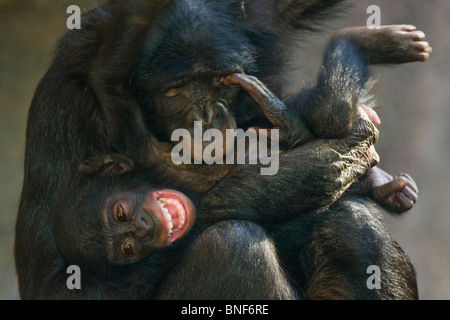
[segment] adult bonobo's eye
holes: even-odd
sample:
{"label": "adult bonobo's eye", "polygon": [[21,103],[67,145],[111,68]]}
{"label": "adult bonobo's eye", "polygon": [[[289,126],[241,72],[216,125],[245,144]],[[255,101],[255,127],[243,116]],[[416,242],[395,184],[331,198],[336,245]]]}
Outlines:
{"label": "adult bonobo's eye", "polygon": [[173,89],[172,89],[168,91],[164,94],[166,96],[164,97],[171,98],[172,98],[180,94],[179,90]]}
{"label": "adult bonobo's eye", "polygon": [[128,208],[122,204],[119,204],[115,206],[114,211],[114,219],[119,223],[126,223],[128,220],[128,214],[129,216]]}
{"label": "adult bonobo's eye", "polygon": [[122,242],[121,249],[121,254],[126,257],[131,257],[135,255],[136,253],[136,247],[134,241],[131,239],[126,239],[126,240]]}

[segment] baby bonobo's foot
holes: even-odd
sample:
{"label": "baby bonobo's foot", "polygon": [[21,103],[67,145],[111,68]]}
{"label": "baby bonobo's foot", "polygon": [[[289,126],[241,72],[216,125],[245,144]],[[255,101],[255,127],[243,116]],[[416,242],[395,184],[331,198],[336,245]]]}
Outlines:
{"label": "baby bonobo's foot", "polygon": [[429,59],[432,49],[427,41],[425,41],[425,32],[417,30],[414,25],[390,25],[388,26],[382,26],[381,29],[369,29],[366,27],[352,27],[343,29],[339,31],[333,36],[333,40],[344,38],[349,38],[353,40],[368,57],[371,64],[397,64],[420,61],[425,61]]}
{"label": "baby bonobo's foot", "polygon": [[287,113],[285,104],[274,94],[256,77],[248,75],[235,73],[222,78],[221,81],[223,85],[233,87],[240,87],[244,90],[259,104],[264,115],[268,121],[274,125],[276,129],[279,129],[280,138],[280,142],[283,146],[288,147],[296,143],[294,134],[292,134],[292,128],[296,127],[291,123],[291,120]]}
{"label": "baby bonobo's foot", "polygon": [[372,198],[385,208],[395,213],[402,213],[411,209],[415,204],[418,198],[418,189],[414,180],[407,174],[401,173],[393,177],[377,167],[372,169],[377,171],[377,174],[371,176],[372,182],[372,188],[371,190]]}
{"label": "baby bonobo's foot", "polygon": [[104,155],[100,156],[97,156],[83,162],[79,167],[80,172],[86,175],[98,175],[102,176],[107,175],[119,175],[123,174],[132,170],[134,165],[132,161],[124,156],[118,155]]}

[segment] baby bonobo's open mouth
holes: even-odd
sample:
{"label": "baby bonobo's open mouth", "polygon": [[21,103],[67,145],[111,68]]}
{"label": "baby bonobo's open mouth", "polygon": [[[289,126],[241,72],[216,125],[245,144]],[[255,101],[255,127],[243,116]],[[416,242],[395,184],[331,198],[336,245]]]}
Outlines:
{"label": "baby bonobo's open mouth", "polygon": [[167,242],[168,244],[172,243],[184,235],[191,227],[193,223],[195,215],[195,209],[191,201],[183,194],[173,190],[164,190],[155,192],[155,195],[161,209],[164,219],[163,221],[165,225],[167,237]]}

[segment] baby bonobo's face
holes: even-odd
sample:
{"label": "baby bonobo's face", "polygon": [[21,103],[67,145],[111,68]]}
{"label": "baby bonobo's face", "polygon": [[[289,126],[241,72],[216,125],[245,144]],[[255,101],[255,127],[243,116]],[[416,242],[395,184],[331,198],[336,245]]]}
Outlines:
{"label": "baby bonobo's face", "polygon": [[101,219],[107,234],[107,247],[108,259],[115,264],[123,265],[137,262],[148,256],[153,250],[164,248],[184,236],[191,228],[195,219],[195,208],[192,202],[182,193],[170,189],[158,190],[137,189],[137,190],[116,193],[108,197],[102,210]]}

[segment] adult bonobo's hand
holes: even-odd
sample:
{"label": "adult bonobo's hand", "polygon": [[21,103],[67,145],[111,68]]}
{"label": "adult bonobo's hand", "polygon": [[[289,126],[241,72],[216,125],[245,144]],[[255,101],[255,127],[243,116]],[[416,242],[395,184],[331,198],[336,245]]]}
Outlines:
{"label": "adult bonobo's hand", "polygon": [[239,166],[219,184],[206,195],[202,203],[201,209],[207,211],[209,215],[202,215],[202,219],[206,219],[208,223],[221,220],[236,219],[249,220],[248,214],[252,213],[251,220],[271,229],[277,226],[273,224],[273,212],[279,212],[279,222],[281,223],[294,216],[293,212],[299,214],[330,205],[339,198],[348,187],[358,178],[379,162],[379,158],[373,146],[378,137],[378,131],[361,108],[361,120],[356,123],[350,135],[344,139],[336,140],[329,139],[323,140],[317,140],[287,151],[280,155],[278,174],[271,176],[265,176],[260,174],[261,165],[247,165]]}

